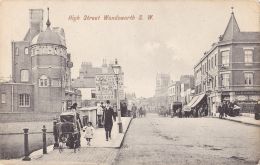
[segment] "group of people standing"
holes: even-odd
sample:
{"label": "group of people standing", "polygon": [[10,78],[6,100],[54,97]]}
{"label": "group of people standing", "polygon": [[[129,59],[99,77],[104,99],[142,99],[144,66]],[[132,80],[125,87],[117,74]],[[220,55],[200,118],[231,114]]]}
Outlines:
{"label": "group of people standing", "polygon": [[146,109],[145,108],[141,106],[138,108],[137,107],[133,102],[133,105],[130,111],[129,112],[129,116],[132,116],[133,118],[140,117],[145,117],[146,115]]}
{"label": "group of people standing", "polygon": [[227,117],[227,115],[230,116],[238,116],[239,114],[239,108],[234,108],[235,106],[238,107],[235,103],[228,101],[225,101],[221,102],[217,109],[219,113],[219,118]]}

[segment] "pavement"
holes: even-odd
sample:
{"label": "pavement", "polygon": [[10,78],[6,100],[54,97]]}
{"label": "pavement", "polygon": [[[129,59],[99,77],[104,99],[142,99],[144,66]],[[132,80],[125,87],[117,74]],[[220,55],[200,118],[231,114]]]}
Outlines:
{"label": "pavement", "polygon": [[112,164],[114,160],[117,155],[118,148],[120,148],[124,139],[125,135],[132,120],[132,118],[128,117],[122,117],[123,133],[118,133],[118,126],[117,121],[113,123],[112,136],[110,141],[106,141],[105,136],[105,132],[104,128],[99,128],[95,129],[94,136],[91,142],[91,146],[88,146],[86,141],[82,135],[81,144],[81,148],[74,153],[74,149],[65,149],[60,153],[57,149],[53,151],[53,145],[47,147],[47,154],[42,154],[42,149],[41,149],[30,154],[31,161],[22,161],[22,158],[18,159],[6,160],[0,160],[0,165],[18,165],[23,164],[27,165],[42,164],[66,164],[78,165],[85,164]]}
{"label": "pavement", "polygon": [[[241,123],[245,124],[252,125],[260,127],[260,120],[256,120],[255,121],[254,116],[250,115],[242,115],[244,116],[229,117],[231,116],[224,117],[221,119],[228,120]],[[219,113],[217,113],[215,117],[214,115],[214,118],[219,118]]]}
{"label": "pavement", "polygon": [[111,140],[107,141],[105,139],[105,133],[104,128],[99,128],[95,130],[93,139],[91,140],[91,144],[89,147],[87,144],[86,138],[85,140],[83,136],[84,134],[82,131],[81,136],[81,145],[82,147],[95,148],[120,148],[122,142],[129,125],[131,118],[126,117],[122,117],[122,122],[124,133],[118,133],[118,124],[115,122],[114,121],[113,128],[111,134]]}

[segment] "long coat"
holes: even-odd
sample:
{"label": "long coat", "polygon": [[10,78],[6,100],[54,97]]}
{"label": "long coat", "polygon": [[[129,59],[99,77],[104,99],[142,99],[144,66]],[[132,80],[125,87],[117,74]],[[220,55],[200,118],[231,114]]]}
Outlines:
{"label": "long coat", "polygon": [[107,129],[111,130],[113,125],[113,119],[116,120],[116,118],[112,107],[105,107],[103,113],[102,120],[104,124],[105,129]]}

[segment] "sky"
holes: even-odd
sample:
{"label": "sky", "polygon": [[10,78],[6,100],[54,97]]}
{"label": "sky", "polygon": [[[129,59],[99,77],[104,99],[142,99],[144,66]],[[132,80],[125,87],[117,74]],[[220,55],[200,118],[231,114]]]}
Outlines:
{"label": "sky", "polygon": [[[104,58],[108,61],[113,61],[116,57],[125,74],[125,92],[135,92],[138,97],[149,97],[154,95],[155,89],[155,79],[157,73],[168,73],[174,81],[179,80],[180,76],[184,74],[193,74],[193,67],[203,55],[203,53],[211,48],[212,43],[218,41],[218,36],[223,34],[229,20],[232,6],[234,7],[234,13],[241,31],[260,31],[259,5],[259,1],[255,0],[199,0],[195,1],[185,0],[167,0],[161,1],[157,0],[129,1],[125,0],[121,1],[113,0],[106,1],[102,0],[95,1],[71,0],[54,0],[50,1],[46,0],[2,0],[0,3],[0,78],[11,76],[11,41],[19,41],[23,39],[29,27],[29,9],[36,8],[40,8],[44,9],[44,31],[46,27],[47,7],[50,7],[50,19],[52,27],[61,27],[65,29],[66,42],[68,50],[71,55],[74,66],[72,69],[72,78],[79,77],[79,69],[82,62],[92,62],[93,66],[101,66]],[[117,16],[135,16],[135,20],[83,20],[85,15],[93,17],[98,15],[102,19],[104,15]],[[71,16],[79,16],[81,19],[77,21],[73,21],[68,18]],[[144,20],[137,20],[141,14]],[[147,15],[152,15],[152,19],[148,20]]]}

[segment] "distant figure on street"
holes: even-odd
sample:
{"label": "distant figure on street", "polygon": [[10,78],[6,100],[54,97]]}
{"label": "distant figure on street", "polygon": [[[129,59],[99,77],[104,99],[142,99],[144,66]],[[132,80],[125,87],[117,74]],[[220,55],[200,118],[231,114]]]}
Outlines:
{"label": "distant figure on street", "polygon": [[259,120],[260,118],[260,101],[258,101],[256,105],[255,103],[254,110],[255,116],[255,120]]}
{"label": "distant figure on street", "polygon": [[132,109],[131,108],[133,118],[136,118],[137,108],[135,104],[133,104]]}
{"label": "distant figure on street", "polygon": [[223,107],[221,102],[219,106],[218,105],[219,118],[222,119],[224,115],[224,112]]}
{"label": "distant figure on street", "polygon": [[101,128],[102,126],[102,119],[103,111],[105,107],[104,106],[102,101],[101,104],[98,106],[97,111],[97,115],[98,127]]}
{"label": "distant figure on street", "polygon": [[145,109],[144,107],[143,112],[144,118],[146,115],[146,107]]}
{"label": "distant figure on street", "polygon": [[229,112],[227,102],[224,101],[222,107],[223,113],[224,111],[223,118],[225,116],[226,118],[229,113],[228,110]]}
{"label": "distant figure on street", "polygon": [[125,102],[123,103],[122,104],[120,107],[121,111],[121,116],[123,117],[127,117],[127,106]]}
{"label": "distant figure on street", "polygon": [[116,121],[116,119],[113,108],[111,107],[110,102],[108,99],[106,102],[106,105],[104,109],[103,114],[102,121],[103,121],[106,134],[106,141],[108,141],[109,137],[111,140],[111,132],[113,125],[113,120]]}
{"label": "distant figure on street", "polygon": [[142,107],[140,107],[139,110],[139,117],[142,117],[143,113]]}

